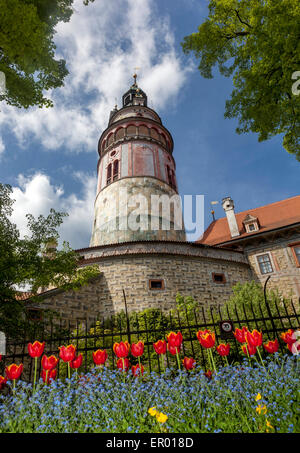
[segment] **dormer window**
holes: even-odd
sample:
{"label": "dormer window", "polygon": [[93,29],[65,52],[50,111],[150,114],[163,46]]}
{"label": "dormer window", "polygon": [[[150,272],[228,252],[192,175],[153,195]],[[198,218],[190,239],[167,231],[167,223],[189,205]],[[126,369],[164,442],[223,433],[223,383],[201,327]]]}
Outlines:
{"label": "dormer window", "polygon": [[245,229],[247,233],[251,233],[259,230],[259,226],[258,219],[255,217],[249,214],[244,218],[243,222]]}

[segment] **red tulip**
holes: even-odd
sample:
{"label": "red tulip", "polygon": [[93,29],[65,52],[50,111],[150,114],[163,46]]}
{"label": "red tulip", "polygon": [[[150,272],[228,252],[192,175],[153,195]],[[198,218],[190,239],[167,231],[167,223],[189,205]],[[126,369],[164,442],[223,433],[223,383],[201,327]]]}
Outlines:
{"label": "red tulip", "polygon": [[186,370],[190,370],[194,368],[196,364],[196,361],[192,358],[184,357],[184,359],[182,361],[183,364],[186,369]]}
{"label": "red tulip", "polygon": [[118,359],[117,363],[117,367],[122,370],[127,371],[130,367],[130,363],[128,359],[128,358],[123,358]]}
{"label": "red tulip", "polygon": [[[245,354],[248,355],[249,353],[250,356],[253,355],[257,352],[257,348],[256,347],[249,344],[245,345],[242,345],[242,350],[244,353]],[[247,354],[247,350],[248,350],[248,354]]]}
{"label": "red tulip", "polygon": [[93,352],[93,360],[96,365],[104,365],[106,360],[108,356],[106,350],[102,350],[98,349],[97,351]]}
{"label": "red tulip", "polygon": [[128,342],[126,340],[125,342],[121,341],[120,343],[115,343],[113,347],[113,350],[117,357],[120,358],[124,358],[128,356],[130,350],[130,346]]}
{"label": "red tulip", "polygon": [[167,344],[165,340],[159,340],[155,343],[153,343],[153,346],[156,353],[160,355],[161,354],[165,354],[167,349]]}
{"label": "red tulip", "polygon": [[43,369],[41,373],[41,377],[42,377],[44,383],[45,383],[47,378],[47,384],[49,384],[50,380],[55,380],[57,374],[57,370],[55,369],[47,370]]}
{"label": "red tulip", "polygon": [[41,343],[37,341],[36,341],[32,344],[33,343],[28,343],[28,351],[29,355],[33,358],[40,357],[44,351],[45,343],[46,342]]}
{"label": "red tulip", "polygon": [[225,344],[221,343],[220,345],[216,347],[216,349],[219,355],[222,356],[228,356],[230,349],[230,344]]}
{"label": "red tulip", "polygon": [[206,331],[198,331],[197,333],[197,337],[199,341],[202,346],[208,349],[213,347],[215,343],[215,334],[212,332],[208,330],[204,330]]}
{"label": "red tulip", "polygon": [[179,348],[175,346],[171,346],[168,342],[167,347],[169,351],[172,355],[175,355],[180,352],[180,346]]}
{"label": "red tulip", "polygon": [[74,360],[76,353],[76,347],[72,344],[71,344],[67,346],[63,346],[59,347],[60,352],[59,353],[59,357],[65,362],[70,362],[73,360]]}
{"label": "red tulip", "polygon": [[249,345],[256,347],[258,347],[262,345],[262,333],[257,331],[255,328],[252,332],[247,331],[245,335],[246,341],[248,344]]}
{"label": "red tulip", "polygon": [[289,329],[288,331],[282,333],[281,336],[282,340],[286,343],[289,344],[293,344],[297,339],[293,329]]}
{"label": "red tulip", "polygon": [[45,354],[42,358],[42,363],[41,361],[42,367],[43,369],[47,370],[51,370],[55,368],[56,367],[59,360],[59,359],[52,355],[48,357]]}
{"label": "red tulip", "polygon": [[273,341],[267,341],[269,342],[263,345],[265,350],[269,353],[274,353],[278,351],[279,345],[278,340],[276,339]]}
{"label": "red tulip", "polygon": [[83,359],[82,354],[80,354],[71,361],[70,362],[70,367],[73,369],[77,369],[82,365],[82,361]]}
{"label": "red tulip", "polygon": [[245,326],[243,326],[242,329],[236,328],[234,333],[233,331],[233,333],[236,339],[239,343],[245,343],[246,341],[245,335],[248,330],[249,329]]}
{"label": "red tulip", "polygon": [[144,371],[144,367],[142,364],[140,368],[139,364],[138,363],[137,365],[133,366],[132,367],[132,372],[133,376],[137,377],[141,375],[143,375]]}
{"label": "red tulip", "polygon": [[18,365],[14,364],[12,364],[5,368],[5,372],[8,379],[10,380],[14,380],[19,379],[23,370],[23,364]]}
{"label": "red tulip", "polygon": [[173,332],[170,332],[167,337],[167,339],[169,346],[173,347],[180,348],[181,345],[183,341],[183,338],[181,332],[178,332],[177,334]]}
{"label": "red tulip", "polygon": [[203,374],[209,379],[207,380],[210,380],[212,379],[212,372],[213,371],[209,370]]}
{"label": "red tulip", "polygon": [[131,354],[135,357],[139,357],[143,354],[144,350],[144,342],[142,341],[138,341],[138,343],[136,344],[133,343],[131,346]]}
{"label": "red tulip", "polygon": [[2,355],[0,353],[0,362],[2,359]]}
{"label": "red tulip", "polygon": [[4,377],[0,375],[0,390],[5,386],[7,382],[7,378]]}

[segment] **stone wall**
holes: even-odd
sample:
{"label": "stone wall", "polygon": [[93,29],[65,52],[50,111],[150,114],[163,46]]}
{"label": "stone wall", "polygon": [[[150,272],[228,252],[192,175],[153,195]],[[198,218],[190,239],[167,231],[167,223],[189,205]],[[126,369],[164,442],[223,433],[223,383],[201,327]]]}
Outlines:
{"label": "stone wall", "polygon": [[[41,307],[55,309],[65,318],[72,319],[87,319],[91,321],[98,315],[102,317],[107,317],[125,308],[122,289],[125,290],[129,311],[137,311],[152,307],[168,310],[176,306],[175,298],[178,291],[184,296],[192,296],[203,306],[218,304],[225,302],[232,293],[231,287],[238,282],[244,282],[253,278],[248,265],[243,254],[215,248],[185,243],[135,243],[86,249],[82,253],[85,257],[83,264],[97,263],[102,274],[87,286],[76,292],[61,292],[54,290],[44,293]],[[164,289],[149,289],[149,279],[164,279]],[[226,283],[215,283],[211,273],[225,273]]]}
{"label": "stone wall", "polygon": [[[300,269],[297,265],[291,249],[290,244],[299,241],[300,243],[300,235],[294,235],[287,238],[280,238],[260,244],[253,245],[245,247],[245,253],[248,259],[254,275],[256,279],[263,285],[268,275],[272,276],[268,283],[268,289],[278,290],[283,297],[291,298],[295,301],[298,301],[300,296]],[[261,274],[257,259],[258,255],[269,253],[272,266],[273,272],[266,274]]]}

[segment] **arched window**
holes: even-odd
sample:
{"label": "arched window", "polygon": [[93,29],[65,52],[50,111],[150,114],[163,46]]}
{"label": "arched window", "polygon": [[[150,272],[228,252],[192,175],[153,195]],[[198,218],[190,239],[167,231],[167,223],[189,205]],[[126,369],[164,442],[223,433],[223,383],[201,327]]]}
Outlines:
{"label": "arched window", "polygon": [[111,183],[112,171],[112,164],[109,164],[107,168],[107,184],[110,184]]}
{"label": "arched window", "polygon": [[127,136],[135,136],[136,134],[136,126],[132,125],[131,125],[127,127]]}
{"label": "arched window", "polygon": [[119,176],[119,160],[115,160],[113,164],[113,181],[117,180]]}
{"label": "arched window", "polygon": [[116,140],[119,140],[124,138],[125,134],[125,129],[123,128],[121,128],[117,130],[116,135]]}
{"label": "arched window", "polygon": [[112,133],[108,138],[107,142],[107,146],[109,146],[113,143],[114,139],[114,137]]}
{"label": "arched window", "polygon": [[167,180],[170,186],[171,185],[172,187],[172,175],[171,170],[169,166],[169,165],[166,166],[167,172]]}

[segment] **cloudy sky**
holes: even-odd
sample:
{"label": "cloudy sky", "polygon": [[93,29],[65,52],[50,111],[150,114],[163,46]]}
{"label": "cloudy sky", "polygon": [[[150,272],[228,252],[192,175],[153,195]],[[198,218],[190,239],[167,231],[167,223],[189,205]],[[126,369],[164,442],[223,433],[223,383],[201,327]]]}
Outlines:
{"label": "cloudy sky", "polygon": [[[139,67],[139,85],[147,93],[150,107],[156,110],[173,136],[175,144],[174,150],[180,194],[200,194],[205,196],[205,226],[211,222],[210,202],[230,195],[234,199],[237,212],[260,206],[299,194],[299,163],[282,148],[281,136],[260,144],[254,134],[240,135],[235,134],[236,121],[223,119],[225,102],[232,90],[232,81],[216,74],[213,80],[202,79],[197,69],[197,61],[191,56],[184,55],[180,44],[185,36],[194,32],[207,15],[207,0],[114,0],[109,2],[97,0],[85,8],[80,0],[75,0],[72,21],[58,25],[56,34],[57,56],[65,58],[70,73],[63,88],[55,90],[49,96],[54,100],[55,108],[22,110],[1,104],[0,109],[0,181],[14,186],[15,209],[13,218],[22,232],[26,232],[26,213],[47,215],[51,207],[70,213],[60,231],[62,239],[69,241],[73,248],[87,247],[90,239],[96,186],[97,142],[108,121],[109,113],[116,103],[120,106],[122,94],[131,86],[134,68]],[[216,216],[221,218],[224,214],[220,203],[216,208]]]}

